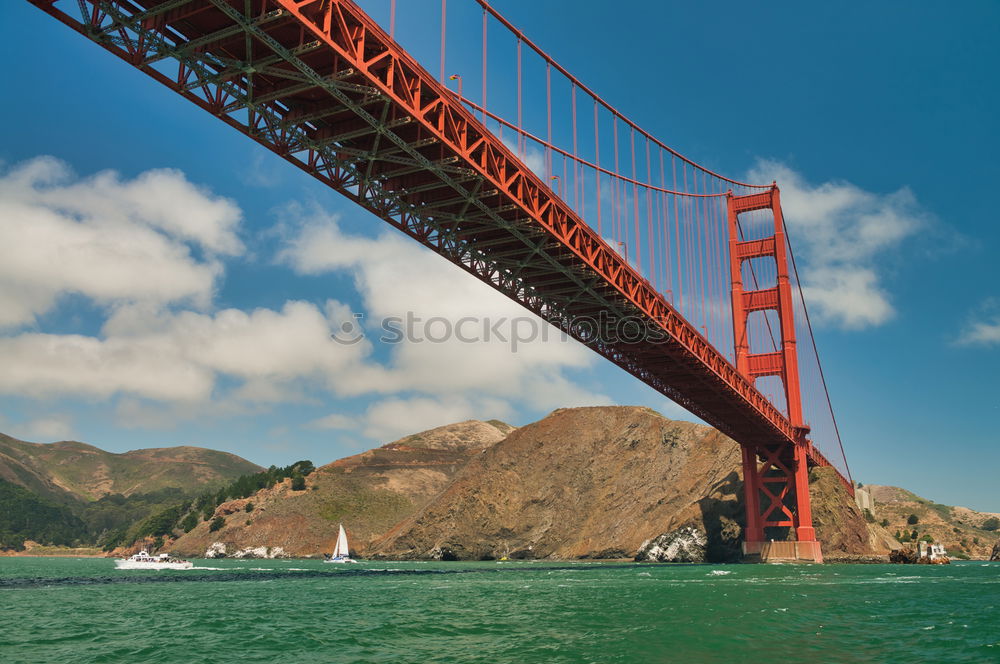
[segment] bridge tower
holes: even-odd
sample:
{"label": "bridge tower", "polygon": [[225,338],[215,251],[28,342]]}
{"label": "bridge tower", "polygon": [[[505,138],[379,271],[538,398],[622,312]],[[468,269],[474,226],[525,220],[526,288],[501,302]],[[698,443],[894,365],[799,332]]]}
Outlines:
{"label": "bridge tower", "polygon": [[[776,376],[781,379],[786,399],[787,414],[795,432],[795,441],[783,443],[741,441],[746,511],[744,555],[765,559],[785,558],[822,561],[821,547],[815,536],[812,520],[808,480],[808,460],[811,443],[806,437],[810,430],[803,419],[793,313],[793,303],[779,190],[776,185],[766,192],[743,196],[728,195],[727,200],[735,355],[737,370],[753,384],[761,377]],[[777,312],[781,341],[779,350],[768,353],[751,353],[748,320],[752,312]],[[757,259],[773,259],[777,277],[774,287],[747,290],[743,284],[744,262]],[[740,214],[769,209],[773,215],[774,233],[764,238],[743,239],[739,221]],[[771,542],[772,535],[765,528],[790,527],[794,535],[794,541]]]}

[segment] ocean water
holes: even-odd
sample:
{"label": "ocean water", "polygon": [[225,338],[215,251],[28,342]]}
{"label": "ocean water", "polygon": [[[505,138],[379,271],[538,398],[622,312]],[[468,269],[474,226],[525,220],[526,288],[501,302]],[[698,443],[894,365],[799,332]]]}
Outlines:
{"label": "ocean water", "polygon": [[316,663],[451,662],[516,663],[709,662],[1000,662],[1000,563],[961,562],[946,566],[837,565],[674,565],[522,562],[420,563],[368,562],[350,566],[325,565],[318,561],[198,561],[191,571],[116,571],[107,559],[0,558],[0,663],[211,663],[279,662]]}

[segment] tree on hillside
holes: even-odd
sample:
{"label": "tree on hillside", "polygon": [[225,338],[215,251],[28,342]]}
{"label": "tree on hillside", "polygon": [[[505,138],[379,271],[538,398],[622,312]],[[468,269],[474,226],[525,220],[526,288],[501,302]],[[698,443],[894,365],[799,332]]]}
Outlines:
{"label": "tree on hillside", "polygon": [[300,491],[306,489],[306,485],[304,476],[296,471],[292,475],[291,489],[296,491]]}
{"label": "tree on hillside", "polygon": [[222,528],[225,524],[225,519],[221,516],[219,516],[214,518],[210,524],[209,529],[210,532],[215,532]]}
{"label": "tree on hillside", "polygon": [[195,512],[189,512],[181,522],[180,526],[182,530],[186,533],[191,531],[197,526],[198,522],[198,514]]}
{"label": "tree on hillside", "polygon": [[907,519],[907,523],[910,525],[914,525],[918,523],[919,519],[917,515],[913,514],[910,514]]}
{"label": "tree on hillside", "polygon": [[982,526],[981,526],[983,530],[992,531],[997,531],[1000,527],[1000,518],[992,517],[983,522]]}

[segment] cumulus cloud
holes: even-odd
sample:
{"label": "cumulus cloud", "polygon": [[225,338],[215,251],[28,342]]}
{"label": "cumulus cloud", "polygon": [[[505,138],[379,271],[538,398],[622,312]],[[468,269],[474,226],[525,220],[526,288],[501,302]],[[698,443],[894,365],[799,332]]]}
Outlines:
{"label": "cumulus cloud", "polygon": [[[375,440],[387,442],[412,433],[436,427],[446,423],[462,421],[469,419],[486,419],[482,405],[465,398],[440,399],[428,397],[417,397],[409,399],[389,399],[373,404],[365,414],[365,424],[363,432],[367,437]],[[505,405],[501,405],[504,414],[509,410]]]}
{"label": "cumulus cloud", "polygon": [[777,181],[781,190],[781,199],[784,216],[797,252],[803,291],[818,319],[848,329],[858,329],[884,324],[896,313],[879,267],[903,242],[929,223],[928,215],[920,207],[911,191],[907,187],[885,195],[864,190],[848,182],[836,181],[816,185],[806,181],[801,175],[784,165],[773,161],[760,161],[749,175],[753,182]]}
{"label": "cumulus cloud", "polygon": [[956,340],[957,345],[979,345],[983,346],[1000,345],[1000,300],[993,298],[989,298],[980,306],[979,310],[969,321]]}
{"label": "cumulus cloud", "polygon": [[85,178],[76,177],[65,163],[51,157],[40,157],[0,173],[0,293],[0,328],[27,325],[52,308],[61,294],[80,294],[102,305],[136,302],[163,304],[184,302],[203,308],[209,304],[216,279],[223,270],[218,256],[241,254],[243,247],[236,232],[242,214],[235,204],[192,184],[179,171],[164,169],[148,171],[129,181],[110,170]]}
{"label": "cumulus cloud", "polygon": [[62,414],[53,414],[24,422],[15,426],[12,431],[15,436],[27,440],[49,442],[68,440],[74,435],[74,428],[70,417]]}
{"label": "cumulus cloud", "polygon": [[543,149],[537,146],[535,142],[529,139],[525,139],[525,144],[523,154],[519,147],[516,137],[512,138],[505,137],[503,140],[504,145],[515,155],[519,157],[524,164],[540,178],[544,179],[546,176],[545,157]]}
{"label": "cumulus cloud", "polygon": [[[292,206],[279,260],[301,276],[341,273],[352,276],[366,316],[361,322],[368,337],[346,344],[330,337],[359,321],[347,304],[331,299],[322,304],[291,300],[277,308],[212,310],[212,296],[226,259],[246,254],[237,233],[241,217],[238,206],[189,182],[180,171],[154,170],[130,179],[109,171],[86,177],[75,176],[63,162],[45,156],[0,172],[0,327],[8,330],[0,339],[0,394],[36,399],[77,398],[91,403],[111,402],[119,426],[165,428],[194,417],[247,415],[287,402],[320,404],[332,397],[368,397],[368,408],[353,416],[331,413],[304,425],[316,429],[344,429],[383,439],[449,421],[479,416],[508,417],[519,409],[545,410],[560,406],[604,404],[610,399],[577,386],[565,372],[592,366],[596,356],[491,288],[408,239],[389,231],[373,238],[343,233],[334,217],[317,210],[307,214]],[[60,334],[26,327],[57,306],[64,295],[77,295],[102,308],[103,324],[97,334]],[[411,315],[420,342],[411,339],[385,346],[376,359],[376,338],[386,335],[378,321]],[[48,418],[25,430],[50,438],[71,431],[70,421]],[[465,319],[466,341],[453,334],[436,342],[427,338]]]}
{"label": "cumulus cloud", "polygon": [[340,429],[354,429],[357,425],[357,420],[353,417],[338,413],[334,413],[314,420],[305,425],[309,428],[323,430]]}
{"label": "cumulus cloud", "polygon": [[[220,378],[232,379],[238,386],[228,397],[251,402],[276,402],[294,399],[298,381],[307,380],[337,392],[336,376],[345,373],[365,373],[360,359],[371,349],[368,343],[344,346],[329,337],[330,323],[323,311],[311,303],[290,301],[279,311],[260,309],[248,312],[229,308],[210,315],[192,311],[170,312],[129,305],[115,312],[106,322],[99,337],[27,333],[0,339],[0,354],[6,371],[0,372],[0,393],[26,395],[40,398],[67,395],[104,399],[120,395],[167,402],[210,403],[217,393]],[[139,408],[134,404],[126,406],[125,416]]]}
{"label": "cumulus cloud", "polygon": [[[410,318],[415,324],[399,326],[416,331],[412,338],[390,346],[391,359],[369,372],[343,377],[340,389],[347,393],[399,393],[407,391],[459,396],[474,393],[529,403],[539,409],[575,404],[608,404],[608,397],[586,391],[565,378],[563,370],[588,367],[596,358],[587,348],[565,337],[522,307],[450,263],[398,234],[384,233],[373,239],[344,233],[334,217],[315,211],[299,217],[297,229],[278,258],[300,273],[314,275],[342,271],[351,274],[363,298],[370,334],[381,335],[379,321]],[[427,339],[443,337],[449,325],[453,333],[446,339],[430,343]],[[458,322],[464,319],[462,337],[454,333]]]}

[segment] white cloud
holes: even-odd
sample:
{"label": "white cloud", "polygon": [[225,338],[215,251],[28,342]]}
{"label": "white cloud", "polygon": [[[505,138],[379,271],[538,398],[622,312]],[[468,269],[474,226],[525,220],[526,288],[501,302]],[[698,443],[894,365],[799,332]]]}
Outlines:
{"label": "white cloud", "polygon": [[49,442],[68,440],[75,434],[70,416],[55,414],[24,422],[16,426],[13,430],[15,436],[27,440]]}
{"label": "white cloud", "polygon": [[[331,299],[322,305],[291,300],[278,309],[211,310],[213,289],[223,270],[222,257],[244,254],[236,232],[241,213],[235,205],[196,187],[177,171],[150,171],[128,181],[110,171],[79,179],[55,158],[39,158],[0,174],[0,325],[15,328],[0,338],[0,394],[43,400],[65,397],[112,403],[117,424],[126,427],[170,428],[179,421],[196,417],[249,415],[285,402],[320,403],[331,396],[374,397],[367,410],[356,418],[335,413],[308,423],[311,428],[354,430],[379,439],[475,416],[508,416],[518,408],[545,411],[559,406],[605,404],[611,400],[575,385],[564,372],[591,366],[596,356],[488,286],[401,235],[387,232],[373,239],[341,232],[335,219],[320,212],[307,216],[293,208],[294,230],[279,258],[303,276],[341,271],[352,275],[365,307],[368,338],[351,345],[330,338],[354,315],[349,306]],[[58,334],[22,328],[50,309],[66,294],[77,294],[106,309],[106,318],[98,335]],[[422,336],[471,317],[463,332],[481,341],[466,343],[454,337],[441,341],[387,345],[384,361],[372,358],[379,320],[408,313],[421,320],[414,331]]]}
{"label": "white cloud", "polygon": [[990,298],[984,302],[976,316],[971,319],[961,333],[956,341],[957,345],[1000,345],[1000,299]]}
{"label": "white cloud", "polygon": [[546,177],[545,157],[544,148],[538,147],[536,143],[530,139],[524,138],[525,147],[523,155],[518,146],[517,136],[511,138],[504,137],[503,141],[504,145],[528,167],[533,172],[543,181]]}
{"label": "white cloud", "polygon": [[[125,302],[166,303],[185,302],[204,308],[210,302],[215,282],[223,270],[216,255],[236,255],[244,249],[235,232],[241,216],[237,206],[192,184],[178,171],[164,169],[145,172],[132,180],[123,180],[111,170],[81,179],[72,174],[65,163],[50,157],[39,157],[0,174],[0,327],[23,326],[52,308],[60,294],[81,294],[103,305]],[[203,257],[194,257],[192,249],[197,249]]]}
{"label": "white cloud", "polygon": [[508,416],[510,409],[506,403],[495,399],[467,398],[440,399],[427,397],[417,397],[407,399],[393,398],[372,404],[365,413],[364,433],[367,437],[382,442],[389,442],[406,435],[440,426],[444,424],[474,419],[501,419]]}
{"label": "white cloud", "polygon": [[892,318],[895,312],[879,266],[907,239],[928,223],[928,216],[919,206],[911,191],[905,188],[889,194],[877,194],[842,181],[813,185],[788,167],[774,161],[760,161],[748,176],[755,182],[777,181],[780,188],[783,213],[798,255],[803,291],[818,319],[850,329],[858,329],[883,324]]}
{"label": "white cloud", "polygon": [[[392,317],[417,321],[411,328],[422,342],[407,342],[391,345],[390,361],[365,373],[342,377],[339,390],[346,394],[421,392],[437,396],[477,394],[517,401],[542,409],[585,403],[589,405],[608,403],[608,398],[579,388],[563,376],[563,370],[590,366],[597,357],[573,340],[562,338],[559,332],[511,300],[440,257],[397,234],[387,232],[373,239],[342,233],[335,218],[315,211],[305,218],[278,258],[300,273],[316,275],[336,271],[349,271],[363,300],[370,334],[380,336],[379,322]],[[462,335],[477,342],[465,342],[454,334],[440,343],[427,342],[426,337],[441,335],[449,324],[453,331],[463,318]],[[512,351],[512,340],[529,338]],[[499,339],[491,330],[487,341],[487,328],[501,331]],[[340,319],[348,318],[342,310]]]}
{"label": "white cloud", "polygon": [[306,424],[307,428],[326,430],[333,429],[354,429],[357,425],[357,419],[343,414],[334,413],[314,420]]}
{"label": "white cloud", "polygon": [[134,306],[120,308],[105,322],[101,337],[28,333],[0,339],[0,353],[5,369],[0,375],[0,392],[44,398],[66,394],[104,400],[118,394],[165,402],[207,403],[219,395],[216,388],[221,377],[233,379],[240,385],[231,397],[250,402],[277,402],[297,398],[296,381],[307,380],[336,390],[335,375],[365,372],[359,361],[371,349],[367,342],[345,347],[329,338],[329,320],[315,305],[291,300],[279,311],[260,308],[249,313],[229,308],[210,315],[188,311],[172,313]]}

